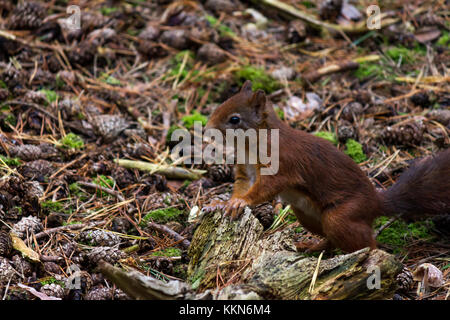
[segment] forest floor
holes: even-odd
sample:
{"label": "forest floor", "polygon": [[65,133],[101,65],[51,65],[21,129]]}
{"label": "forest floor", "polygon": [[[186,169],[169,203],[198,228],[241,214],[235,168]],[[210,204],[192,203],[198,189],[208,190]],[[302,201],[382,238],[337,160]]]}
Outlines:
{"label": "forest floor", "polygon": [[[186,279],[188,241],[192,238],[196,223],[189,217],[213,198],[226,197],[232,191],[233,173],[230,165],[194,165],[185,169],[205,170],[197,180],[185,176],[167,177],[163,169],[171,166],[170,152],[176,143],[170,140],[171,133],[179,127],[192,131],[194,120],[205,124],[213,109],[238,91],[245,80],[252,79],[253,89],[264,89],[280,116],[294,127],[328,139],[357,162],[379,189],[388,188],[414,160],[448,148],[450,144],[450,30],[448,1],[379,1],[382,16],[380,29],[366,29],[366,8],[374,1],[358,0],[341,8],[320,6],[317,1],[284,0],[288,12],[265,5],[263,1],[216,0],[196,1],[129,0],[125,1],[19,1],[0,0],[0,298],[7,299],[126,299],[126,295],[94,269],[100,259],[162,279]],[[447,215],[421,221],[392,221],[386,216],[376,220],[374,230],[385,227],[377,238],[380,248],[396,255],[412,273],[422,263],[432,263],[443,274],[444,284],[420,290],[407,271],[402,275],[397,299],[447,299],[450,292],[450,221]],[[265,228],[295,228],[298,237],[313,237],[298,224],[292,214],[276,202],[255,207],[254,212]],[[156,165],[149,172],[117,165],[118,159],[140,160]],[[68,5],[77,5],[81,13],[79,28],[70,28],[69,16]],[[69,289],[66,281],[75,269],[81,271],[81,289]],[[309,23],[297,16],[304,11],[313,17]]]}

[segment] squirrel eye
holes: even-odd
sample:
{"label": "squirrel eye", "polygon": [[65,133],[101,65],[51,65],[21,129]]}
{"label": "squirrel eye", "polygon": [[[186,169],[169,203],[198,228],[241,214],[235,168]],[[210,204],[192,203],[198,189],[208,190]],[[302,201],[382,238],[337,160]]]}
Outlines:
{"label": "squirrel eye", "polygon": [[232,116],[229,120],[230,123],[233,124],[238,124],[240,122],[240,118],[237,116]]}

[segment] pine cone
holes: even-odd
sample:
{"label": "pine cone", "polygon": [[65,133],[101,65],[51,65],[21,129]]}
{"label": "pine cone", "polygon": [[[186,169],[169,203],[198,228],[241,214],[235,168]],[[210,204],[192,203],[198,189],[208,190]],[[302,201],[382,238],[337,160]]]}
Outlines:
{"label": "pine cone", "polygon": [[172,274],[173,270],[173,264],[171,260],[166,257],[154,257],[153,259],[149,260],[149,263],[151,268],[159,271],[165,274]]}
{"label": "pine cone", "polygon": [[233,170],[231,166],[226,164],[222,164],[224,165],[212,165],[208,168],[208,172],[207,175],[215,182],[219,183],[228,182],[232,182],[234,178],[234,174]]}
{"label": "pine cone", "polygon": [[76,47],[72,50],[68,52],[68,57],[71,63],[74,64],[78,64],[82,66],[89,64],[92,62],[97,51],[97,46],[93,43],[91,43],[87,41],[83,41]]}
{"label": "pine cone", "polygon": [[41,287],[40,291],[48,296],[53,297],[60,298],[62,299],[65,295],[65,290],[58,284],[53,283],[49,284],[45,284],[45,285]]}
{"label": "pine cone", "polygon": [[419,145],[422,141],[425,128],[421,122],[413,122],[397,127],[388,127],[381,133],[381,137],[387,144],[412,145]]}
{"label": "pine cone", "polygon": [[119,244],[121,240],[119,236],[111,232],[103,230],[86,230],[81,232],[78,237],[80,241],[85,243],[89,243],[90,245],[99,246],[111,247]]}
{"label": "pine cone", "polygon": [[124,188],[129,186],[135,183],[135,179],[134,177],[126,168],[118,166],[112,172],[112,176],[120,188]]}
{"label": "pine cone", "polygon": [[43,267],[45,272],[52,275],[55,274],[61,274],[61,270],[60,267],[54,262],[48,261],[43,263]]}
{"label": "pine cone", "polygon": [[163,32],[161,36],[161,41],[169,46],[179,50],[183,50],[188,48],[190,43],[190,41],[188,37],[188,31],[183,29],[179,29],[175,30],[168,30]]}
{"label": "pine cone", "polygon": [[12,89],[16,87],[17,86],[21,86],[27,82],[27,72],[23,69],[19,70],[14,67],[8,67],[2,74],[0,78],[4,81],[8,88]]}
{"label": "pine cone", "polygon": [[0,284],[7,284],[10,280],[12,281],[16,279],[17,277],[17,273],[12,266],[9,260],[5,258],[0,257]]}
{"label": "pine cone", "polygon": [[0,101],[3,101],[7,99],[9,95],[9,90],[6,88],[0,88]]}
{"label": "pine cone", "polygon": [[398,285],[399,291],[406,292],[408,292],[412,287],[414,282],[412,273],[411,272],[407,267],[403,267],[402,271],[397,275],[396,280]]}
{"label": "pine cone", "polygon": [[19,168],[19,172],[25,177],[31,180],[37,180],[42,182],[45,181],[45,177],[49,176],[50,174],[54,172],[54,170],[53,166],[49,161],[43,160],[37,160],[26,163],[20,167]]}
{"label": "pine cone", "polygon": [[32,216],[27,216],[29,217],[24,217],[17,223],[13,226],[13,232],[19,237],[23,239],[24,238],[28,235],[39,232],[43,230],[43,226],[39,218]]}
{"label": "pine cone", "polygon": [[2,231],[0,231],[0,256],[9,256],[12,250],[12,242],[9,233]]}
{"label": "pine cone", "polygon": [[96,129],[97,133],[103,137],[107,141],[111,141],[118,137],[129,125],[128,121],[124,118],[118,115],[100,115],[92,117],[90,122]]}
{"label": "pine cone", "polygon": [[85,297],[86,300],[127,300],[128,298],[124,292],[122,290],[103,287],[95,287],[87,293]]}
{"label": "pine cone", "polygon": [[197,54],[198,59],[199,59],[205,62],[210,65],[214,65],[223,62],[227,59],[227,56],[223,50],[215,44],[211,43],[208,43],[201,46],[198,51]]}
{"label": "pine cone", "polygon": [[111,264],[114,264],[120,260],[126,257],[126,254],[122,251],[116,248],[112,247],[95,247],[88,255],[88,257],[91,263],[95,265],[96,264],[101,260],[103,260]]}
{"label": "pine cone", "polygon": [[17,157],[25,161],[30,161],[39,159],[41,156],[41,150],[38,146],[25,144],[26,145],[12,146],[9,149],[10,155],[13,157]]}
{"label": "pine cone", "polygon": [[357,116],[363,113],[364,109],[361,103],[354,101],[355,102],[351,102],[345,106],[342,112],[341,117],[343,119],[349,121],[353,121],[354,118],[353,117],[354,115],[357,119]]}
{"label": "pine cone", "polygon": [[125,218],[117,217],[113,219],[112,224],[112,230],[119,233],[127,234],[127,233],[131,226],[131,223]]}
{"label": "pine cone", "polygon": [[31,276],[33,271],[33,267],[30,262],[29,262],[24,258],[20,255],[14,255],[12,259],[12,263],[16,271],[20,273],[22,275],[26,277]]}
{"label": "pine cone", "polygon": [[265,229],[269,228],[272,224],[274,220],[274,214],[272,205],[268,203],[263,203],[252,208],[252,212],[254,216],[258,219]]}
{"label": "pine cone", "polygon": [[39,3],[35,2],[30,2],[26,1],[19,4],[13,11],[13,13],[9,20],[8,25],[10,29],[15,30],[24,30],[35,29],[41,26],[44,19],[47,13],[45,8]]}
{"label": "pine cone", "polygon": [[337,132],[339,141],[344,142],[348,140],[349,139],[355,139],[356,137],[356,133],[355,129],[351,123],[348,121],[344,120],[339,123]]}
{"label": "pine cone", "polygon": [[430,106],[430,102],[428,94],[425,92],[419,92],[410,97],[410,101],[415,105],[420,106],[423,108],[429,107]]}

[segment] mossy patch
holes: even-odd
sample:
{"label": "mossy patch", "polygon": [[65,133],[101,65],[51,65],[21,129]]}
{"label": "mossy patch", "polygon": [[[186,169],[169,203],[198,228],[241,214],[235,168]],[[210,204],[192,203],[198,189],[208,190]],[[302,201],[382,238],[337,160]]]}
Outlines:
{"label": "mossy patch", "polygon": [[[198,75],[199,71],[197,70],[192,70],[194,65],[195,55],[192,51],[188,50],[183,50],[178,53],[172,58],[170,63],[172,67],[169,73],[169,77],[178,77],[180,82],[188,77],[190,78]],[[183,67],[183,62],[185,58],[186,61]]]}
{"label": "mossy patch", "polygon": [[[433,227],[433,223],[431,220],[419,221],[411,223],[407,223],[402,220],[397,220],[388,227],[382,231],[380,235],[377,237],[377,241],[393,247],[394,253],[398,253],[403,251],[404,247],[414,239],[424,239],[429,240],[432,236],[430,231]],[[384,216],[376,219],[374,223],[375,230],[379,228],[383,225],[389,221],[389,218]]]}
{"label": "mossy patch", "polygon": [[367,160],[367,156],[364,153],[362,145],[356,141],[352,139],[348,139],[346,143],[346,149],[344,153],[350,156],[355,162],[360,163],[366,160]]}
{"label": "mossy patch", "polygon": [[207,117],[203,115],[196,111],[194,111],[191,115],[187,115],[182,117],[182,121],[184,126],[189,129],[193,128],[195,122],[201,122],[203,127],[204,126],[205,126],[207,122]]}
{"label": "mossy patch", "polygon": [[170,221],[178,221],[184,214],[184,212],[176,208],[163,208],[165,209],[160,209],[154,210],[148,213],[143,217],[141,222],[139,226],[144,227],[148,224],[146,223],[153,221],[157,223],[166,223]]}
{"label": "mossy patch", "polygon": [[66,135],[66,136],[59,140],[59,144],[60,143],[62,147],[69,149],[80,149],[84,147],[84,142],[81,137],[73,133],[70,133]]}
{"label": "mossy patch", "polygon": [[325,131],[318,131],[320,132],[315,132],[314,135],[318,137],[322,138],[336,145],[338,144],[338,141],[336,136],[334,133]]}
{"label": "mossy patch", "polygon": [[100,79],[101,81],[106,83],[110,85],[119,85],[122,83],[118,79],[112,76],[107,74],[108,73],[102,73],[100,77]]}
{"label": "mossy patch", "polygon": [[4,163],[8,166],[19,166],[21,163],[19,158],[14,158],[6,157],[2,155],[0,155],[0,165]]}
{"label": "mossy patch", "polygon": [[176,257],[181,256],[182,251],[180,249],[172,247],[162,250],[151,253],[153,254],[150,255],[155,256],[172,257]]}
{"label": "mossy patch", "polygon": [[212,27],[216,29],[222,37],[227,36],[233,37],[237,35],[227,26],[222,23],[221,23],[214,17],[210,15],[206,15],[205,18],[211,26]]}
{"label": "mossy patch", "polygon": [[254,90],[263,89],[266,93],[270,93],[280,88],[281,88],[281,84],[275,79],[271,76],[262,68],[256,67],[248,65],[236,71],[234,75],[239,85],[242,86],[245,81],[248,80],[252,81],[252,89]]}
{"label": "mossy patch", "polygon": [[[112,178],[102,175],[98,175],[94,180],[93,178],[93,183],[106,188],[112,188],[114,185],[114,181]],[[97,191],[97,195],[103,197],[109,196],[108,195],[108,193],[98,190]]]}
{"label": "mossy patch", "polygon": [[48,103],[52,103],[56,101],[57,100],[59,96],[58,95],[55,91],[46,89],[42,89],[38,92],[44,93],[45,96]]}
{"label": "mossy patch", "polygon": [[436,44],[440,46],[442,46],[450,48],[450,32],[446,31],[444,31],[441,37],[437,40]]}

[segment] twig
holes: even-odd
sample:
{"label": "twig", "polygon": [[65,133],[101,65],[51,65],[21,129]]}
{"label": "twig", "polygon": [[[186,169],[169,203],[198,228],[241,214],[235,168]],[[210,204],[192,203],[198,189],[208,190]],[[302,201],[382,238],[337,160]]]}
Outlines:
{"label": "twig", "polygon": [[[317,19],[317,18],[290,5],[277,0],[253,0],[254,3],[260,4],[268,6],[288,15],[305,21],[310,24],[318,27],[336,31],[340,32],[340,31],[348,33],[363,33],[371,30],[367,29],[366,21],[362,21],[356,24],[352,25],[340,25],[324,22]],[[381,24],[380,29],[386,27],[399,21],[399,18],[386,18],[386,14],[381,14]],[[425,10],[425,8],[420,8],[412,14],[415,15]]]}
{"label": "twig", "polygon": [[383,230],[390,226],[393,223],[400,218],[403,214],[398,214],[400,215],[395,216],[392,218],[387,222],[379,228],[375,234],[375,238],[379,236]]}
{"label": "twig", "polygon": [[206,170],[187,169],[168,165],[164,165],[154,164],[142,161],[137,161],[121,159],[114,160],[117,164],[126,168],[134,168],[139,170],[148,171],[166,176],[167,178],[180,179],[196,180],[201,178],[203,174],[207,172]]}
{"label": "twig", "polygon": [[160,232],[167,234],[174,238],[177,241],[181,241],[181,245],[186,249],[190,247],[190,241],[189,241],[173,230],[166,226],[158,224],[153,222],[149,222],[147,225],[148,227]]}
{"label": "twig", "polygon": [[36,240],[38,240],[45,237],[58,232],[68,230],[76,230],[86,228],[92,228],[100,225],[104,223],[104,221],[96,221],[98,222],[89,223],[75,224],[57,227],[46,230],[39,233],[35,235]]}
{"label": "twig", "polygon": [[90,188],[97,189],[103,191],[116,197],[117,197],[118,200],[122,202],[125,201],[124,197],[118,192],[113,190],[106,187],[101,186],[97,184],[91,183],[90,182],[78,181],[77,183],[82,186],[84,186]]}

